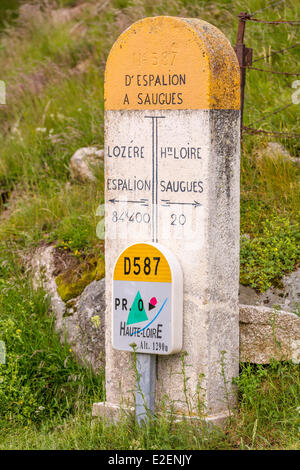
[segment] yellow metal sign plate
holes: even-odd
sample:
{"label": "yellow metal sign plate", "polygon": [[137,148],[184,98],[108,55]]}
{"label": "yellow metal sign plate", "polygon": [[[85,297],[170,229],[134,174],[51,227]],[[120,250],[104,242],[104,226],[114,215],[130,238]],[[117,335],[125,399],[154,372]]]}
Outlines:
{"label": "yellow metal sign plate", "polygon": [[152,282],[171,283],[172,281],[171,269],[167,260],[160,250],[150,244],[142,243],[138,243],[127,248],[119,257],[115,266],[113,280],[128,281]]}

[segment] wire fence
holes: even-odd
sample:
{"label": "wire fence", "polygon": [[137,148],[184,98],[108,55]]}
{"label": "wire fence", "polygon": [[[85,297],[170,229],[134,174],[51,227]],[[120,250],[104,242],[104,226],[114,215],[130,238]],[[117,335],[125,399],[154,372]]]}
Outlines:
{"label": "wire fence", "polygon": [[300,134],[286,132],[268,131],[262,129],[254,128],[253,125],[264,121],[269,117],[279,113],[293,105],[295,103],[290,103],[271,112],[264,113],[262,118],[254,122],[247,126],[243,125],[244,91],[245,87],[246,75],[247,70],[251,71],[252,70],[271,74],[289,76],[300,76],[300,72],[296,71],[281,71],[256,67],[253,67],[252,64],[259,61],[265,60],[275,55],[284,54],[293,49],[300,47],[300,41],[288,47],[276,51],[272,51],[269,55],[252,60],[252,49],[246,47],[244,43],[244,38],[246,22],[250,21],[270,25],[280,25],[284,24],[292,26],[300,26],[300,20],[271,20],[259,19],[253,16],[286,2],[286,0],[281,0],[269,4],[265,7],[252,13],[243,12],[238,15],[239,21],[236,45],[235,47],[241,71],[241,110],[242,114],[241,123],[241,132],[252,134],[274,135],[283,138],[300,138]]}

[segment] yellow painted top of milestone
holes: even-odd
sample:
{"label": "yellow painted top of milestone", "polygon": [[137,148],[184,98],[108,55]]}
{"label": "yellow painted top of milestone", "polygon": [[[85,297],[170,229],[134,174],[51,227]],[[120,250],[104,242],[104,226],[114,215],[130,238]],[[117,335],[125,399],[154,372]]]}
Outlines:
{"label": "yellow painted top of milestone", "polygon": [[208,23],[197,19],[189,19],[163,16],[143,19],[135,23],[122,34],[114,44],[108,57],[105,74],[105,110],[174,109],[240,109],[240,72],[236,55],[228,40],[220,30]]}
{"label": "yellow painted top of milestone", "polygon": [[148,282],[162,282],[171,283],[172,281],[171,269],[167,260],[160,250],[152,245],[145,243],[138,243],[128,247],[125,251],[122,252],[117,261],[114,270],[113,280]]}

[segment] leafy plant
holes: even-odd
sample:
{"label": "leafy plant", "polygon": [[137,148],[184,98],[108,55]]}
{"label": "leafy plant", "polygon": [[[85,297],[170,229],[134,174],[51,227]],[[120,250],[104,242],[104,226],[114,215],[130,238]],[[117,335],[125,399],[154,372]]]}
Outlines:
{"label": "leafy plant", "polygon": [[87,367],[80,366],[74,359],[71,347],[65,342],[62,346],[55,330],[55,318],[48,313],[49,303],[43,291],[33,291],[29,281],[25,280],[18,264],[9,257],[1,257],[0,262],[0,275],[6,275],[0,284],[0,340],[5,343],[6,351],[6,364],[0,364],[0,419],[4,418],[27,423],[32,422],[38,422],[57,413],[62,417],[78,410],[83,400],[89,405],[97,398],[103,389],[103,374],[96,375]]}
{"label": "leafy plant", "polygon": [[254,288],[262,292],[266,290],[277,281],[287,272],[293,270],[300,257],[300,232],[298,226],[290,223],[290,219],[276,216],[264,221],[261,228],[261,234],[251,239],[244,237],[241,240],[241,282]]}

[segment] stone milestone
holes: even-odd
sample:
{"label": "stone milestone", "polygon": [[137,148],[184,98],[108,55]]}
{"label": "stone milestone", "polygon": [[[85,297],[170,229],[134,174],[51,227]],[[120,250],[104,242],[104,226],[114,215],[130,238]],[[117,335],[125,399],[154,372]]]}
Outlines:
{"label": "stone milestone", "polygon": [[[112,283],[115,263],[122,252],[130,245],[137,243],[157,243],[171,251],[179,261],[183,274],[183,342],[181,351],[171,355],[158,355],[156,387],[156,411],[160,411],[161,403],[165,400],[180,415],[197,414],[199,399],[204,405],[207,418],[225,416],[236,399],[236,393],[231,381],[238,374],[239,354],[239,315],[238,302],[239,258],[239,235],[240,79],[238,62],[229,41],[217,28],[201,20],[170,17],[143,18],[126,30],[114,44],[108,58],[105,74],[105,190],[106,212],[105,216],[106,288],[106,403],[94,404],[94,414],[104,414],[109,410],[116,410],[125,405],[130,408],[134,402],[135,376],[131,352],[115,350],[112,343],[113,307]],[[184,388],[184,375],[189,378],[186,392]],[[188,410],[186,396],[191,404]]]}

